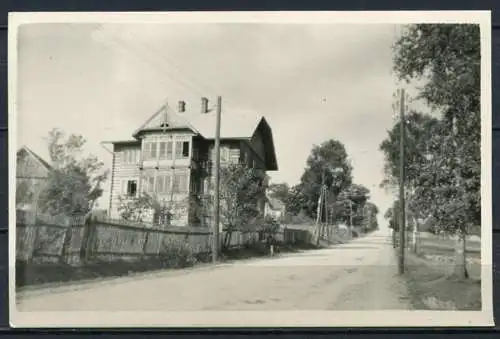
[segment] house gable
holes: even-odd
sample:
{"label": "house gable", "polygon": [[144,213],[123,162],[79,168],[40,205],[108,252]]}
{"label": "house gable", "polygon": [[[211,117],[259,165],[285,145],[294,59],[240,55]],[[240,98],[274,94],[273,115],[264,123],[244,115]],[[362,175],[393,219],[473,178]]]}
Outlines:
{"label": "house gable", "polygon": [[190,130],[196,133],[196,131],[186,118],[177,113],[173,110],[166,104],[155,113],[142,124],[133,134],[133,138],[138,138],[142,133],[149,132],[158,132],[170,130]]}
{"label": "house gable", "polygon": [[[268,123],[264,117],[248,112],[236,112],[225,110],[221,113],[221,125],[220,136],[221,140],[240,140],[246,143],[257,155],[263,162],[266,170],[270,171],[274,171],[278,169],[274,143],[271,129]],[[204,113],[189,111],[179,113],[170,108],[168,105],[164,105],[141,125],[133,134],[134,139],[139,139],[146,134],[153,136],[157,133],[179,130],[185,130],[190,132],[207,140],[214,140],[215,136],[216,116],[215,112],[211,111]]]}
{"label": "house gable", "polygon": [[46,178],[49,172],[52,168],[49,163],[28,148],[25,146],[17,151],[17,155],[16,178],[39,179]]}
{"label": "house gable", "polygon": [[273,137],[271,128],[265,119],[266,118],[262,118],[259,123],[251,139],[252,146],[257,153],[261,156],[264,161],[267,170],[272,171],[278,170],[277,160],[276,157]]}

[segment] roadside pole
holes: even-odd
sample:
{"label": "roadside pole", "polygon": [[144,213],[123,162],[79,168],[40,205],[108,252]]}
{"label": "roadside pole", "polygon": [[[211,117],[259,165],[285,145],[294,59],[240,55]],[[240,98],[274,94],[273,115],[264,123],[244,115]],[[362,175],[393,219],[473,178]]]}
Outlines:
{"label": "roadside pole", "polygon": [[214,182],[215,186],[214,191],[214,221],[213,226],[212,249],[212,259],[213,263],[216,263],[218,259],[219,249],[219,215],[220,211],[219,207],[220,201],[219,187],[220,183],[220,175],[219,171],[220,167],[220,133],[221,115],[221,111],[222,101],[220,96],[217,97],[216,118],[215,145],[214,143],[215,158],[214,175],[215,175]]}
{"label": "roadside pole", "polygon": [[400,174],[399,187],[400,209],[400,225],[399,230],[400,234],[400,242],[399,246],[400,252],[399,260],[398,271],[400,275],[404,274],[405,256],[405,234],[406,230],[405,223],[406,219],[405,212],[405,193],[404,186],[405,180],[404,161],[405,129],[405,90],[401,88],[400,93],[400,146],[399,167]]}

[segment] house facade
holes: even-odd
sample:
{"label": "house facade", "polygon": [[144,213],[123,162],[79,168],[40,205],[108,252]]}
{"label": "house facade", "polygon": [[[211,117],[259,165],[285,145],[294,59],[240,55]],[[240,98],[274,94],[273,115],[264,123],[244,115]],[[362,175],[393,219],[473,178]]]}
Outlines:
{"label": "house facade", "polygon": [[272,198],[268,198],[265,205],[265,215],[273,218],[278,221],[284,222],[285,216],[285,206],[280,200]]}
{"label": "house facade", "polygon": [[16,158],[16,209],[29,210],[34,208],[38,197],[47,181],[47,177],[52,169],[51,165],[25,145],[17,151]]}
{"label": "house facade", "polygon": [[[108,142],[113,145],[113,155],[110,188],[109,213],[112,218],[120,218],[120,205],[144,192],[154,196],[165,205],[175,205],[177,209],[171,220],[172,226],[203,225],[209,224],[210,215],[199,216],[195,211],[195,205],[211,195],[210,184],[213,180],[214,148],[216,117],[215,113],[208,109],[208,99],[202,98],[201,107],[188,110],[185,102],[179,102],[175,110],[166,104],[134,132],[130,140]],[[243,163],[251,167],[265,171],[278,170],[271,128],[264,117],[241,113],[223,112],[221,116],[220,151],[221,166],[233,163]]]}

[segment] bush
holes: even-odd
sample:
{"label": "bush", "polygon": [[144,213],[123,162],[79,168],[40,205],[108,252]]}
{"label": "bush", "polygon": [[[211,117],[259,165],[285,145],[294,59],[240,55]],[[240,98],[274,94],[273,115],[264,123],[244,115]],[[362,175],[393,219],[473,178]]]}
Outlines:
{"label": "bush", "polygon": [[170,267],[179,268],[191,266],[197,262],[196,255],[194,250],[188,243],[177,240],[170,240],[172,239],[164,241],[160,250],[159,256],[165,267]]}

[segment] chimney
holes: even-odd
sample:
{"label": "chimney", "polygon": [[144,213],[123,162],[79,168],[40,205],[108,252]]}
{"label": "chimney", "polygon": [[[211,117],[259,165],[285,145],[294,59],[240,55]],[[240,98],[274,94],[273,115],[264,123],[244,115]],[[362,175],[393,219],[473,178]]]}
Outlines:
{"label": "chimney", "polygon": [[203,114],[208,113],[208,99],[206,97],[202,97],[201,102],[201,113]]}
{"label": "chimney", "polygon": [[185,110],[186,102],[184,101],[179,101],[178,104],[178,112],[181,113],[185,112]]}

